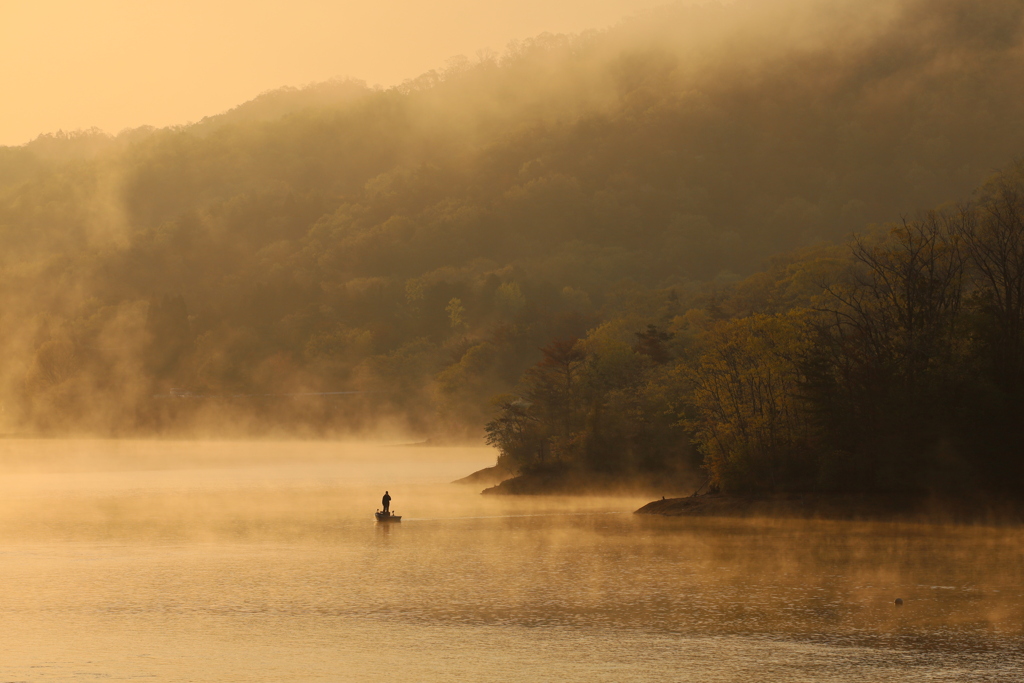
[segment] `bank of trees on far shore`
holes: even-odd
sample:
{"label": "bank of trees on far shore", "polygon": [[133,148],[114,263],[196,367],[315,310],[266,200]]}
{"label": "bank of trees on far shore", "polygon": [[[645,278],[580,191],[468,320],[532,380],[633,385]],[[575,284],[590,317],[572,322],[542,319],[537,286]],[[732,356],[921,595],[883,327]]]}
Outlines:
{"label": "bank of trees on far shore", "polygon": [[500,461],[518,472],[570,467],[617,472],[671,472],[697,463],[706,469],[714,487],[728,491],[1024,492],[1024,176],[1020,164],[987,183],[970,203],[946,207],[858,236],[845,245],[820,247],[777,259],[771,269],[706,296],[705,303],[638,328],[624,319],[607,321],[582,338],[556,340],[543,349],[543,359],[523,375],[517,394],[498,398],[498,416],[487,425],[488,439],[501,450]]}

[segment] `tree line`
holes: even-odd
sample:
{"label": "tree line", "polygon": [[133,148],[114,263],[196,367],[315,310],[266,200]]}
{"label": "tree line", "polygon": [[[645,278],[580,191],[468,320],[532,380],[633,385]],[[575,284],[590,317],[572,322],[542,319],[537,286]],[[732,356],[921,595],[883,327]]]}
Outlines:
{"label": "tree line", "polygon": [[841,246],[825,246],[779,258],[771,269],[709,296],[705,304],[633,332],[632,345],[624,325],[609,339],[609,321],[581,339],[562,339],[543,348],[544,358],[522,376],[517,394],[499,399],[497,417],[487,424],[488,441],[500,449],[499,461],[512,471],[529,472],[563,468],[666,473],[697,464],[709,473],[712,486],[724,491],[989,492],[1024,494],[1024,381],[1024,165],[1019,163],[986,183],[970,202],[938,209],[858,236]]}

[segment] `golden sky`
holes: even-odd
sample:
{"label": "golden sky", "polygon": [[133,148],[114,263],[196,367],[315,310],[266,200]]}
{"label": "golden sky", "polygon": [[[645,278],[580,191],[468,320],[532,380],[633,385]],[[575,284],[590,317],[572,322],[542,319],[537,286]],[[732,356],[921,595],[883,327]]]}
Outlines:
{"label": "golden sky", "polygon": [[44,132],[95,127],[114,133],[128,127],[187,123],[228,109],[270,89],[349,76],[387,87],[444,64],[449,57],[461,54],[471,57],[484,47],[501,53],[510,40],[551,32],[571,32],[605,27],[632,13],[661,4],[668,0],[375,0],[371,2],[313,0],[0,0],[0,81],[4,103],[0,110],[0,145],[21,144]]}

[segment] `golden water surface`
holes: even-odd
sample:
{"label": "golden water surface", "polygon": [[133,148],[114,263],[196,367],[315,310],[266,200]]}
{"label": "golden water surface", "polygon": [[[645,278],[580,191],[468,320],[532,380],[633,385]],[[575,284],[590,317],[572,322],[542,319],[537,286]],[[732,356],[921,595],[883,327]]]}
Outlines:
{"label": "golden water surface", "polygon": [[[1024,530],[1009,528],[641,517],[630,513],[646,500],[625,498],[509,498],[478,495],[479,488],[446,483],[494,461],[490,449],[341,444],[322,442],[248,442],[3,440],[0,448],[0,681],[101,680],[222,681],[1021,681],[1024,665]],[[403,522],[377,525],[372,516],[386,488]]]}

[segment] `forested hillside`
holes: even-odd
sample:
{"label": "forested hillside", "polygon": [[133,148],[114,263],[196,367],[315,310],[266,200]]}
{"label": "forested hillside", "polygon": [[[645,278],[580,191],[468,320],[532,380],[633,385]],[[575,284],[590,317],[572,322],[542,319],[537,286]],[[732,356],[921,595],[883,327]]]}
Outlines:
{"label": "forested hillside", "polygon": [[970,200],[856,236],[845,245],[816,247],[776,258],[769,269],[710,294],[681,315],[667,316],[641,330],[630,316],[613,317],[580,338],[557,339],[543,349],[543,359],[524,373],[515,392],[500,399],[497,417],[487,424],[488,440],[500,450],[499,463],[508,471],[549,476],[580,472],[630,478],[635,475],[674,477],[704,469],[710,488],[733,492],[880,492],[900,495],[985,493],[1024,494],[1024,461],[1020,456],[1024,417],[1024,164],[1018,164],[990,180]]}
{"label": "forested hillside", "polygon": [[[178,128],[43,135],[25,146],[0,148],[0,392],[7,431],[341,433],[391,428],[410,433],[477,438],[528,368],[551,357],[539,349],[574,338],[659,362],[660,344],[679,344],[690,328],[681,323],[736,297],[735,283],[770,266],[772,256],[835,241],[945,202],[962,199],[1024,151],[1023,2],[947,0],[831,2],[775,0],[664,9],[580,37],[545,35],[512,45],[501,55],[482,54],[382,91],[349,80],[271,92],[224,114]],[[652,386],[642,401],[606,410],[651,411],[678,440],[668,449],[678,454],[701,429]]]}

